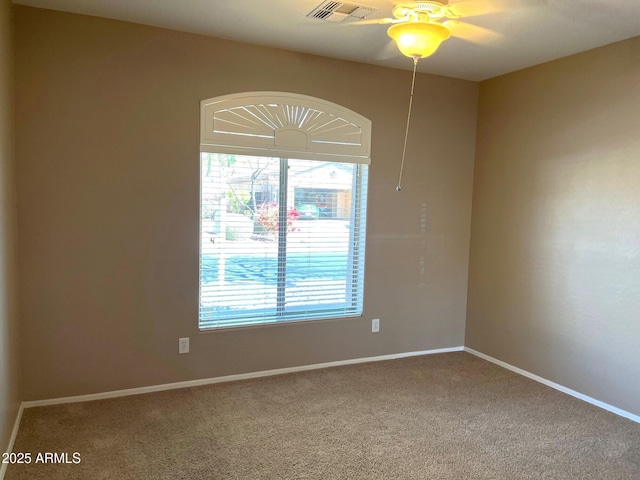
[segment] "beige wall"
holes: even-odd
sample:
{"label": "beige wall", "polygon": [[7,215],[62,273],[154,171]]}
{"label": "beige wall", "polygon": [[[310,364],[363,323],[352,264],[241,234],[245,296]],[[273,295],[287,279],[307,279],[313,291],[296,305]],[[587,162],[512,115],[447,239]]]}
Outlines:
{"label": "beige wall", "polygon": [[634,414],[640,413],[640,37],[480,83],[481,84],[474,187],[468,313],[465,345]]}
{"label": "beige wall", "polygon": [[16,286],[16,209],[14,179],[13,116],[13,66],[11,5],[8,0],[0,0],[0,452],[4,452],[8,443],[22,397],[20,388],[19,342]]}
{"label": "beige wall", "polygon": [[[107,20],[17,6],[17,122],[20,266],[25,400],[81,394],[353,358],[463,345],[477,98],[477,83],[419,74],[402,193],[395,192],[411,76],[409,72],[311,56]],[[285,91],[318,97],[343,105],[373,120],[364,317],[199,334],[197,328],[198,288],[198,160],[199,100],[229,93],[261,90]],[[191,354],[177,355],[177,338],[191,336]],[[381,318],[381,333],[370,334],[370,318]]]}

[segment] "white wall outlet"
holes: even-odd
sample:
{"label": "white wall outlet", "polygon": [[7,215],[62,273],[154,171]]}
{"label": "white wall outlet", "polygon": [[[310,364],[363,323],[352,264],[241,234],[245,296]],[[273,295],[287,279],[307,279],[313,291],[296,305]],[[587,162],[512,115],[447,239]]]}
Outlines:
{"label": "white wall outlet", "polygon": [[185,337],[183,338],[179,338],[179,354],[185,354],[189,353],[189,337]]}
{"label": "white wall outlet", "polygon": [[375,333],[379,332],[380,326],[380,319],[372,319],[371,327],[371,331],[374,333]]}

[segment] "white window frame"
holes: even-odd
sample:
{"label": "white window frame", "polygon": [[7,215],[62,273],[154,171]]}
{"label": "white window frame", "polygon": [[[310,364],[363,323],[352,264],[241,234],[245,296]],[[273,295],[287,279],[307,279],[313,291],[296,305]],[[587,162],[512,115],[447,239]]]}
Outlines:
{"label": "white window frame", "polygon": [[[370,165],[371,121],[342,106],[320,99],[303,95],[280,92],[247,92],[208,99],[201,102],[201,133],[200,152],[297,159]],[[202,307],[202,281],[200,276],[199,311],[199,325],[201,330],[229,328],[228,324],[210,324],[203,320]],[[359,220],[358,248],[364,254],[365,218]],[[343,316],[362,315],[362,294],[357,310]],[[312,315],[307,318],[298,318],[293,321],[309,320],[334,317]],[[258,320],[233,326],[256,325],[265,323]],[[202,271],[202,251],[200,251],[200,274]],[[364,281],[364,265],[362,265],[362,277],[360,281]],[[366,202],[366,189],[363,196]],[[362,212],[366,212],[365,204]]]}

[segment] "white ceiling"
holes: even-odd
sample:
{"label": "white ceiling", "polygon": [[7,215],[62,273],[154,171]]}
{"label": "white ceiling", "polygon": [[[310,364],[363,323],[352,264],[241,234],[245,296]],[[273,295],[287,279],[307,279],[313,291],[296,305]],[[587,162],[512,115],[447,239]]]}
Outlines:
{"label": "white ceiling", "polygon": [[[386,34],[387,25],[356,26],[332,23],[305,17],[323,0],[13,0],[18,4],[116,19],[332,57],[411,70],[413,62],[399,53]],[[468,31],[473,29],[474,38],[486,40],[481,44],[454,38],[447,40],[433,56],[419,61],[419,71],[459,78],[478,81],[625,39],[640,35],[640,0],[451,0],[450,4],[462,3],[462,7],[495,10],[489,14],[464,18]],[[348,2],[379,8],[368,19],[390,17],[393,3],[404,3],[399,0],[356,0]],[[485,34],[473,26],[493,31],[494,35]]]}

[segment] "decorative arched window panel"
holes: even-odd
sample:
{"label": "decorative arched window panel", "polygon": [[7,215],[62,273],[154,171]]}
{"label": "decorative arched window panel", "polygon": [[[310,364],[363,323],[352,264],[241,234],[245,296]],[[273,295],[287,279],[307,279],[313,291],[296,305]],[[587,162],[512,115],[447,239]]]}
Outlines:
{"label": "decorative arched window panel", "polygon": [[240,327],[250,325],[357,316],[362,315],[363,301],[367,188],[370,155],[371,121],[353,111],[318,98],[279,92],[248,92],[201,101],[200,316],[200,329]]}
{"label": "decorative arched window panel", "polygon": [[229,95],[203,101],[201,105],[201,150],[216,153],[236,153],[243,152],[253,155],[280,156],[320,160],[336,160],[358,163],[370,163],[371,122],[363,116],[333,103],[307,96],[277,92],[253,92],[239,95]]}

